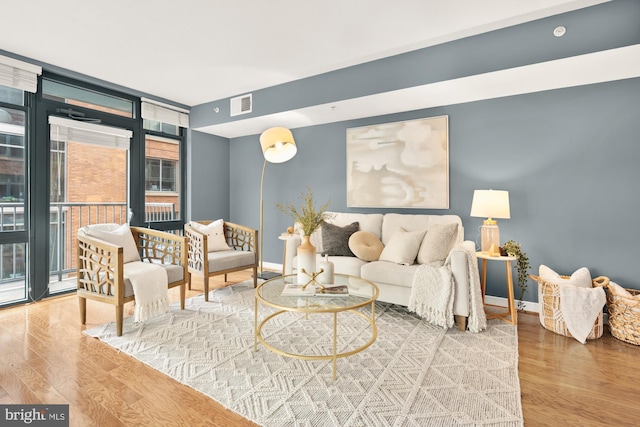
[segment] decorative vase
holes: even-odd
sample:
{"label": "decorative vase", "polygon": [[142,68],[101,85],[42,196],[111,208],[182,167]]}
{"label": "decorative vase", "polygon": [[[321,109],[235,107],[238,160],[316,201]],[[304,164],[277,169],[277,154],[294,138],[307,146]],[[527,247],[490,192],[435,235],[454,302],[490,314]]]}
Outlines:
{"label": "decorative vase", "polygon": [[328,260],[328,255],[326,255],[323,261],[319,263],[318,268],[319,273],[317,277],[318,282],[323,285],[332,284],[334,283],[334,264]]}
{"label": "decorative vase", "polygon": [[[310,241],[310,236],[306,235],[302,235],[302,244],[297,248],[297,284],[305,284],[309,282],[316,271],[316,249]],[[306,273],[302,272],[303,268]]]}

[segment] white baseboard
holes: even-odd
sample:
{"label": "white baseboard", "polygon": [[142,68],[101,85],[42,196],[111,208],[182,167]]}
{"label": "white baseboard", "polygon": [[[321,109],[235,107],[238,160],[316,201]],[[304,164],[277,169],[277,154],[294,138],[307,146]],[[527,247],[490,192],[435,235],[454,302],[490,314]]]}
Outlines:
{"label": "white baseboard", "polygon": [[266,262],[263,262],[263,266],[265,269],[274,270],[272,271],[282,272],[283,266],[282,264]]}
{"label": "white baseboard", "polygon": [[[502,307],[508,307],[508,303],[507,298],[502,297],[498,297],[487,295],[485,298],[485,303],[491,305]],[[538,313],[540,309],[539,307],[539,303],[526,301],[522,301],[523,305],[522,307],[524,311],[533,312]],[[519,300],[515,300],[516,307],[518,308]]]}

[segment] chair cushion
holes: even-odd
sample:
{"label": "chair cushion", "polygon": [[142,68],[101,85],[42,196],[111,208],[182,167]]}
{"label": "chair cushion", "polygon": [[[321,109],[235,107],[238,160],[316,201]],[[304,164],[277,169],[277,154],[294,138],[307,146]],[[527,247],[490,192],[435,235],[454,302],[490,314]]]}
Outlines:
{"label": "chair cushion", "polygon": [[418,264],[429,264],[435,261],[444,262],[455,243],[458,230],[458,225],[454,223],[448,224],[434,224],[429,226],[421,244],[417,257]]}
{"label": "chair cushion", "polygon": [[365,231],[357,231],[351,235],[348,242],[350,250],[352,251],[354,255],[360,259],[367,261],[377,261],[384,248],[384,246],[378,237],[373,233]]}
{"label": "chair cushion", "polygon": [[88,225],[82,228],[82,232],[88,236],[93,237],[123,248],[123,263],[126,263],[140,260],[139,252],[128,224],[124,224],[120,225],[116,224],[94,224],[92,225]]}
{"label": "chair cushion", "polygon": [[415,260],[422,241],[426,231],[407,231],[400,227],[391,237],[380,255],[379,260],[382,261],[387,261],[404,265],[412,265]]}
{"label": "chair cushion", "polygon": [[225,251],[230,249],[226,241],[224,233],[224,219],[219,219],[206,225],[196,222],[190,222],[189,225],[195,230],[207,236],[207,248],[208,252]]}
{"label": "chair cushion", "polygon": [[184,279],[184,274],[183,267],[179,265],[171,264],[158,264],[166,270],[168,279],[168,284],[170,285],[173,283],[180,281]]}
{"label": "chair cushion", "polygon": [[254,252],[229,249],[230,250],[211,252],[208,255],[208,261],[209,273],[226,270],[255,264],[255,254]]}
{"label": "chair cushion", "polygon": [[349,240],[352,234],[359,230],[359,222],[354,222],[343,227],[327,223],[323,224],[322,229],[322,238],[323,246],[322,255],[337,256],[348,256],[355,257],[354,253],[349,249]]}
{"label": "chair cushion", "polygon": [[[165,269],[167,273],[168,281],[169,285],[176,282],[180,281],[184,279],[183,274],[183,269],[181,266],[173,264],[166,264],[156,263],[154,264],[159,265]],[[128,297],[133,296],[133,289],[132,285],[130,281],[126,275],[126,265],[124,265],[124,298]],[[104,284],[101,288],[101,293],[105,293]],[[109,295],[113,295],[113,291],[112,293]]]}

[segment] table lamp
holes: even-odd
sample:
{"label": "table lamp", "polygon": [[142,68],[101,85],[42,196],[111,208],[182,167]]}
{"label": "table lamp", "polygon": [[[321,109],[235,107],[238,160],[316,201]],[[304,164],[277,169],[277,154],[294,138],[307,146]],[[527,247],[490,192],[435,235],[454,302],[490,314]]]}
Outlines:
{"label": "table lamp", "polygon": [[497,223],[493,218],[504,219],[510,219],[510,211],[508,191],[498,190],[475,190],[473,197],[470,216],[475,217],[486,217],[481,228],[481,252],[488,252],[490,256],[500,256],[500,242],[499,229]]}
{"label": "table lamp", "polygon": [[267,162],[276,163],[282,163],[287,161],[294,157],[297,152],[296,144],[291,131],[283,127],[273,127],[263,132],[260,137],[260,143],[264,158],[260,188],[260,206],[259,241],[260,245],[259,254],[259,259],[260,263],[259,268],[258,278],[263,279],[267,279],[280,275],[276,273],[266,272],[263,271],[263,196],[264,176]]}

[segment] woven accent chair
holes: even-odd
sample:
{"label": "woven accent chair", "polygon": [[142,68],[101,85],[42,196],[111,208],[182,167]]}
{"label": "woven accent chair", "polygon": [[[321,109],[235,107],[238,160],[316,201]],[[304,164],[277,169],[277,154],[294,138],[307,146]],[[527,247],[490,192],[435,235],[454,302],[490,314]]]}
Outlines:
{"label": "woven accent chair", "polygon": [[[218,275],[224,274],[225,284],[214,288],[219,288],[229,286],[226,282],[228,273],[244,270],[249,268],[253,270],[254,289],[257,285],[258,251],[258,232],[254,229],[225,221],[223,226],[225,240],[230,249],[217,251],[209,251],[208,235],[198,231],[189,224],[184,225],[184,234],[187,239],[188,251],[188,279],[189,289],[191,289],[191,276],[195,275],[202,278],[204,283],[204,289],[205,301],[209,301],[209,293],[210,289],[209,278]],[[213,222],[207,220],[196,222],[203,225],[208,225]]]}
{"label": "woven accent chair", "polygon": [[[77,293],[79,300],[81,324],[86,324],[86,299],[114,305],[116,312],[116,334],[121,337],[123,329],[123,310],[124,304],[135,300],[132,284],[126,276],[126,249],[121,245],[110,243],[88,234],[91,228],[109,232],[122,226],[116,224],[96,224],[79,229],[77,236]],[[171,233],[139,227],[129,227],[135,243],[135,247],[142,262],[147,262],[162,266],[167,272],[169,289],[180,286],[180,306],[184,311],[187,276],[187,244],[185,238]]]}

